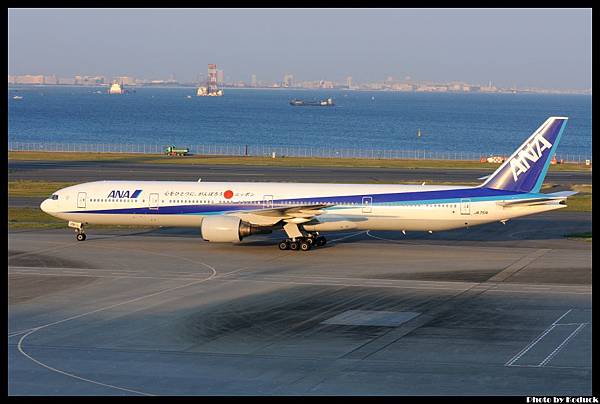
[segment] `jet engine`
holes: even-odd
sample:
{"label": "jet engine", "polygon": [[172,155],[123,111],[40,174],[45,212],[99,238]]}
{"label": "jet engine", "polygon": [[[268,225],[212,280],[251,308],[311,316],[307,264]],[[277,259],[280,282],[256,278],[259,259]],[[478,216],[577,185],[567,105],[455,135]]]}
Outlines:
{"label": "jet engine", "polygon": [[201,225],[201,235],[204,240],[212,242],[239,242],[245,237],[255,234],[267,234],[272,232],[271,230],[259,227],[243,221],[240,218],[232,216],[210,216],[203,219]]}

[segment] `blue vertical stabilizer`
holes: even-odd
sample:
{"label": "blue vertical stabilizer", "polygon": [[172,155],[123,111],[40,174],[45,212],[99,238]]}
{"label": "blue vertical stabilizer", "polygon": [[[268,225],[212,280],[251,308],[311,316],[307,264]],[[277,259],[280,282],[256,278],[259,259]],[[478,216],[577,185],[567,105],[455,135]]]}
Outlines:
{"label": "blue vertical stabilizer", "polygon": [[554,155],[568,118],[564,117],[549,117],[484,183],[482,187],[520,192],[539,192],[543,182],[553,155]]}

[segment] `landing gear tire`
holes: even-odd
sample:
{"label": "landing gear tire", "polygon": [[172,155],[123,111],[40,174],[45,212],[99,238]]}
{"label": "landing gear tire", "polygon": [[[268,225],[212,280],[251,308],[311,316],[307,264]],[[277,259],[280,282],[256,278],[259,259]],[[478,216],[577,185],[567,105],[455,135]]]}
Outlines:
{"label": "landing gear tire", "polygon": [[319,236],[315,241],[317,246],[320,247],[325,245],[326,243],[326,238],[323,236]]}
{"label": "landing gear tire", "polygon": [[82,241],[86,240],[86,234],[84,233],[78,233],[76,236],[76,238],[78,241]]}
{"label": "landing gear tire", "polygon": [[278,246],[280,250],[286,250],[290,248],[290,246],[288,242],[286,241],[281,241]]}
{"label": "landing gear tire", "polygon": [[306,240],[305,240],[300,243],[300,250],[305,251],[311,250],[310,249],[313,243],[310,243]]}
{"label": "landing gear tire", "polygon": [[290,249],[295,251],[299,249],[299,243],[297,241],[293,241],[289,243],[289,247]]}

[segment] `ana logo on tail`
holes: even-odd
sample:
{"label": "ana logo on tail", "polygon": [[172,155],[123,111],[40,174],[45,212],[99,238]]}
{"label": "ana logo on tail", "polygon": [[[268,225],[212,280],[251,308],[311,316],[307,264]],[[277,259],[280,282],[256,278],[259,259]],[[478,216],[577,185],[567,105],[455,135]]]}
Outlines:
{"label": "ana logo on tail", "polygon": [[543,151],[552,147],[552,143],[545,139],[542,132],[533,138],[532,142],[525,145],[522,150],[520,150],[516,156],[510,160],[510,164],[514,181],[518,180],[519,175],[526,173],[530,167],[528,160],[534,163],[538,161],[541,156],[542,158]]}

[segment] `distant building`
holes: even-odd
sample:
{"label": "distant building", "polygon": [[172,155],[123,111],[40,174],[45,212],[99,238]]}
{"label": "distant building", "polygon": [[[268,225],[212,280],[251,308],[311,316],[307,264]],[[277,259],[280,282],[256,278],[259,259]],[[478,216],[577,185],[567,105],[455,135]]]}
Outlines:
{"label": "distant building", "polygon": [[222,70],[217,70],[217,83],[218,85],[222,85],[223,84],[225,80],[224,79],[224,71]]}
{"label": "distant building", "polygon": [[251,86],[253,87],[257,87],[257,78],[256,74],[252,74],[251,77]]}
{"label": "distant building", "polygon": [[58,84],[58,78],[54,75],[50,75],[48,76],[44,76],[44,84],[54,85]]}
{"label": "distant building", "polygon": [[399,91],[413,91],[413,85],[406,83],[396,83],[391,86],[392,90]]}
{"label": "distant building", "polygon": [[134,77],[124,76],[120,76],[115,78],[115,81],[122,85],[136,85],[136,80]]}
{"label": "distant building", "polygon": [[491,82],[492,81],[490,81],[488,86],[481,86],[480,89],[481,92],[496,92],[498,91],[497,87],[493,86]]}
{"label": "distant building", "polygon": [[282,86],[285,87],[293,87],[294,83],[294,79],[292,74],[285,74],[283,79]]}
{"label": "distant building", "polygon": [[45,79],[43,75],[16,75],[18,76],[13,76],[13,84],[45,84]]}
{"label": "distant building", "polygon": [[416,90],[418,92],[446,92],[448,91],[448,87],[443,85],[421,85],[423,86],[419,86]]}
{"label": "distant building", "polygon": [[58,83],[56,84],[67,85],[72,85],[76,84],[74,78],[58,78]]}
{"label": "distant building", "polygon": [[78,75],[74,77],[74,84],[81,85],[94,85],[103,84],[105,80],[106,79],[102,76],[84,76]]}
{"label": "distant building", "polygon": [[346,85],[348,89],[352,88],[352,76],[348,76],[346,79]]}
{"label": "distant building", "polygon": [[379,90],[383,88],[383,85],[380,83],[368,83],[363,86],[366,89],[375,90]]}

